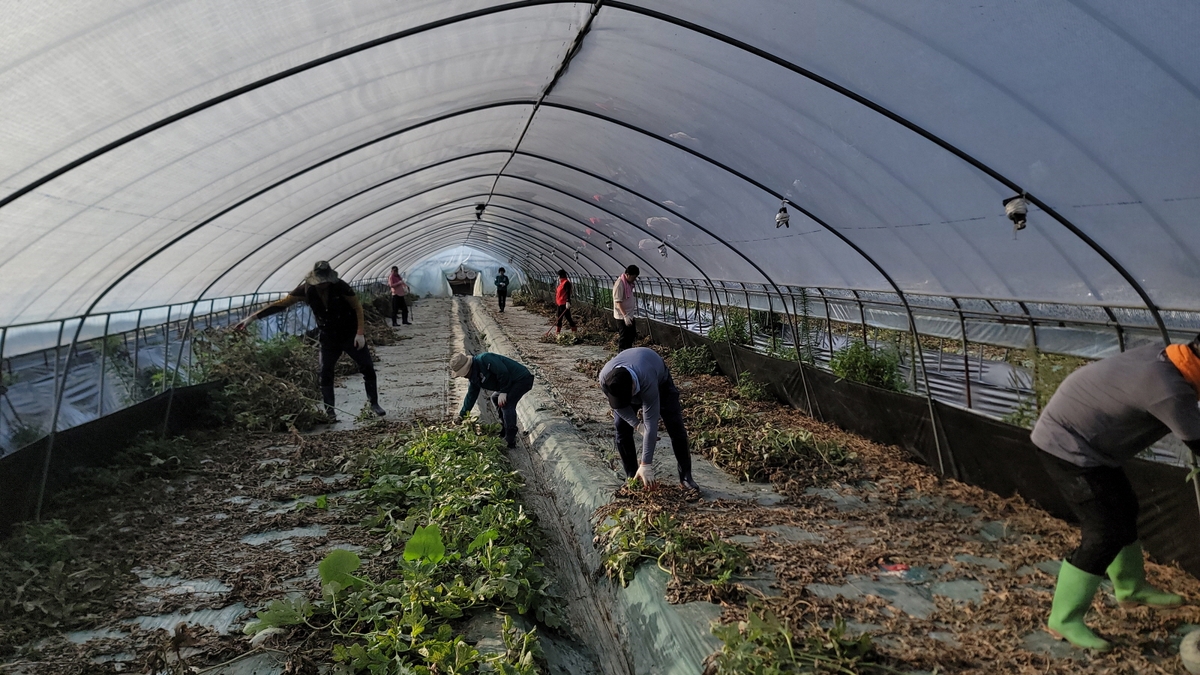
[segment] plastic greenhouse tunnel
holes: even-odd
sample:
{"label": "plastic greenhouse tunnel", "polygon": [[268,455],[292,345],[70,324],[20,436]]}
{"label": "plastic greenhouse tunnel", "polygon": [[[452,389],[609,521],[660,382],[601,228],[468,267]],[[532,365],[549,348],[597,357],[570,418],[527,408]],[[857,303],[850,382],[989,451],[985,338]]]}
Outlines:
{"label": "plastic greenhouse tunnel", "polygon": [[230,0],[124,0],[71,6],[7,2],[0,42],[0,673],[453,673],[730,675],[744,673],[1200,673],[1200,40],[1200,6],[1179,0],[1143,5],[1100,0],[1001,3],[721,0],[234,2]]}

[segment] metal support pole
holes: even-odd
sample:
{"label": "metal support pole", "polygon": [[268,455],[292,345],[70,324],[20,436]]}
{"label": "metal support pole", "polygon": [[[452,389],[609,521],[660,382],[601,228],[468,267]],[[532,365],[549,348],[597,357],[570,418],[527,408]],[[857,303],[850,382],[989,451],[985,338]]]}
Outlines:
{"label": "metal support pole", "polygon": [[163,364],[161,372],[161,385],[159,393],[165,393],[167,386],[167,373],[169,369],[170,358],[170,340],[171,326],[170,319],[172,306],[168,305],[167,319],[164,325],[164,345]]}
{"label": "metal support pole", "polygon": [[868,344],[868,331],[865,316],[865,308],[857,292],[857,291],[851,291],[855,298],[858,307],[860,311],[860,318],[862,337],[864,345]]}
{"label": "metal support pole", "polygon": [[960,322],[961,342],[963,353],[963,362],[965,374],[965,390],[966,404],[968,409],[972,409],[972,394],[969,361],[969,347],[965,322],[965,318],[957,300],[954,300]]}
{"label": "metal support pole", "polygon": [[61,321],[55,348],[56,352],[55,369],[55,397],[51,422],[38,493],[34,516],[34,522],[40,522],[41,514],[52,456],[57,434],[57,426],[64,394],[76,344],[81,332],[86,316],[79,318],[79,325],[75,331],[70,344],[61,378],[58,373],[59,353],[61,349],[62,334],[65,328],[65,320]]}
{"label": "metal support pole", "polygon": [[792,301],[792,307],[789,311],[787,300],[781,296],[781,301],[785,312],[791,325],[795,355],[798,367],[801,376],[802,386],[805,394],[806,410],[809,417],[816,418],[813,414],[812,399],[811,393],[808,387],[800,341],[800,337],[795,319],[795,297],[791,293],[789,287],[789,296]]}
{"label": "metal support pole", "polygon": [[143,310],[138,310],[134,331],[133,368],[133,384],[135,390],[132,394],[140,397],[140,390],[138,390],[139,365],[140,351],[140,325],[143,314]]}
{"label": "metal support pole", "polygon": [[111,319],[111,313],[106,315],[104,331],[101,341],[102,346],[100,357],[99,394],[97,417],[102,417],[104,414],[104,398],[106,391],[107,354],[109,347],[107,340]]}

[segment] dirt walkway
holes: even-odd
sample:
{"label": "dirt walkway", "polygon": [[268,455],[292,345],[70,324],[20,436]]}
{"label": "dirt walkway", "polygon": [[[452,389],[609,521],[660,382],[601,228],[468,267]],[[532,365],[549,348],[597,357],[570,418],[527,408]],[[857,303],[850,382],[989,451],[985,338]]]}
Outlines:
{"label": "dirt walkway", "polygon": [[[1119,646],[1112,654],[1092,657],[1051,638],[1040,629],[1050,603],[1059,558],[1078,542],[1074,529],[1015,499],[1004,499],[952,480],[941,481],[925,468],[910,462],[901,449],[876,445],[775,404],[740,404],[764,423],[804,431],[854,452],[853,468],[825,478],[776,472],[772,485],[738,483],[701,457],[693,457],[704,498],[698,504],[670,507],[677,517],[700,532],[712,532],[747,549],[757,578],[744,580],[741,597],[721,597],[727,621],[744,617],[747,596],[765,596],[770,608],[799,627],[815,620],[828,629],[837,615],[846,619],[850,633],[868,632],[885,655],[911,672],[1000,673],[1177,673],[1180,636],[1200,624],[1200,608],[1192,604],[1171,612],[1118,609],[1108,586],[1098,596],[1090,623]],[[580,373],[581,362],[602,361],[612,355],[603,347],[540,343],[548,319],[519,307],[499,314],[490,301],[485,304],[537,376],[550,385],[563,412],[618,473],[607,407],[591,374]],[[1200,599],[1200,582],[1175,568],[1148,564],[1150,579],[1195,601]],[[708,389],[725,399],[735,396],[724,379],[676,377],[685,401]],[[668,594],[685,601],[711,589],[674,582]],[[658,453],[659,475],[673,477],[675,466],[667,446]],[[690,428],[693,440],[702,429]]]}

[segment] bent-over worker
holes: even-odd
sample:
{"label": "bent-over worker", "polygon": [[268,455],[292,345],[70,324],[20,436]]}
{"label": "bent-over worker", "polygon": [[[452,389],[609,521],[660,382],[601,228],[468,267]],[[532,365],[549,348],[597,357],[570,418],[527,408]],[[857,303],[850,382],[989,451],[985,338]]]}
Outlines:
{"label": "bent-over worker", "polygon": [[466,417],[475,404],[480,388],[492,391],[491,399],[500,412],[503,436],[509,449],[515,448],[517,428],[516,406],[519,401],[533,387],[534,377],[525,366],[514,360],[498,354],[485,352],[472,357],[460,352],[452,355],[449,366],[453,376],[467,378],[470,384],[459,414],[460,418]]}
{"label": "bent-over worker", "polygon": [[1047,628],[1051,633],[1079,647],[1100,651],[1111,649],[1110,643],[1094,634],[1083,619],[1105,574],[1109,576],[1119,603],[1171,608],[1182,603],[1181,596],[1159,590],[1147,583],[1137,525],[1139,504],[1122,464],[1170,432],[1175,434],[1195,453],[1200,452],[1200,356],[1200,335],[1188,345],[1142,346],[1078,369],[1063,381],[1042,412],[1031,434],[1047,473],[1053,478],[1081,525],[1081,543],[1060,568]]}
{"label": "bent-over worker", "polygon": [[[666,427],[677,463],[680,487],[685,490],[699,490],[692,476],[688,440],[683,418],[679,392],[663,359],[650,348],[627,348],[605,364],[598,377],[601,388],[614,412],[615,444],[627,477],[639,479],[647,486],[654,484],[653,458],[660,421]],[[644,428],[642,451],[639,463],[632,433],[638,424],[635,407],[641,407]]]}
{"label": "bent-over worker", "polygon": [[365,325],[363,309],[353,289],[339,277],[327,261],[318,261],[304,281],[283,298],[252,314],[237,324],[236,329],[243,329],[252,321],[278,313],[297,303],[306,302],[314,315],[319,328],[319,383],[326,414],[332,421],[336,421],[334,390],[334,367],[343,351],[354,360],[363,376],[365,389],[371,409],[377,415],[382,416],[387,413],[378,403],[376,374],[364,334]]}

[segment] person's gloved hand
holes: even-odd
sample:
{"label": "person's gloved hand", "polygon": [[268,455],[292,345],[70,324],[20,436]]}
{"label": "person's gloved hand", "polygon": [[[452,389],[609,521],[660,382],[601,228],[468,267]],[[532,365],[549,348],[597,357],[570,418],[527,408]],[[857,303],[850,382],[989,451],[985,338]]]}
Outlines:
{"label": "person's gloved hand", "polygon": [[626,315],[624,317],[624,322],[626,326],[632,326],[634,322],[632,316]]}
{"label": "person's gloved hand", "polygon": [[247,319],[243,319],[233,326],[234,330],[239,331],[245,331],[247,324],[249,320]]}
{"label": "person's gloved hand", "polygon": [[497,399],[497,405],[502,408],[506,406],[507,400],[507,394],[502,392],[498,394]]}
{"label": "person's gloved hand", "polygon": [[565,306],[568,311],[571,307],[571,303],[570,302],[566,302],[565,305]]}
{"label": "person's gloved hand", "polygon": [[654,467],[650,464],[640,464],[640,465],[634,477],[635,480],[641,480],[646,487],[649,487],[655,484]]}
{"label": "person's gloved hand", "polygon": [[355,349],[361,349],[365,347],[366,343],[365,336],[361,334],[357,334],[355,337],[353,342]]}

